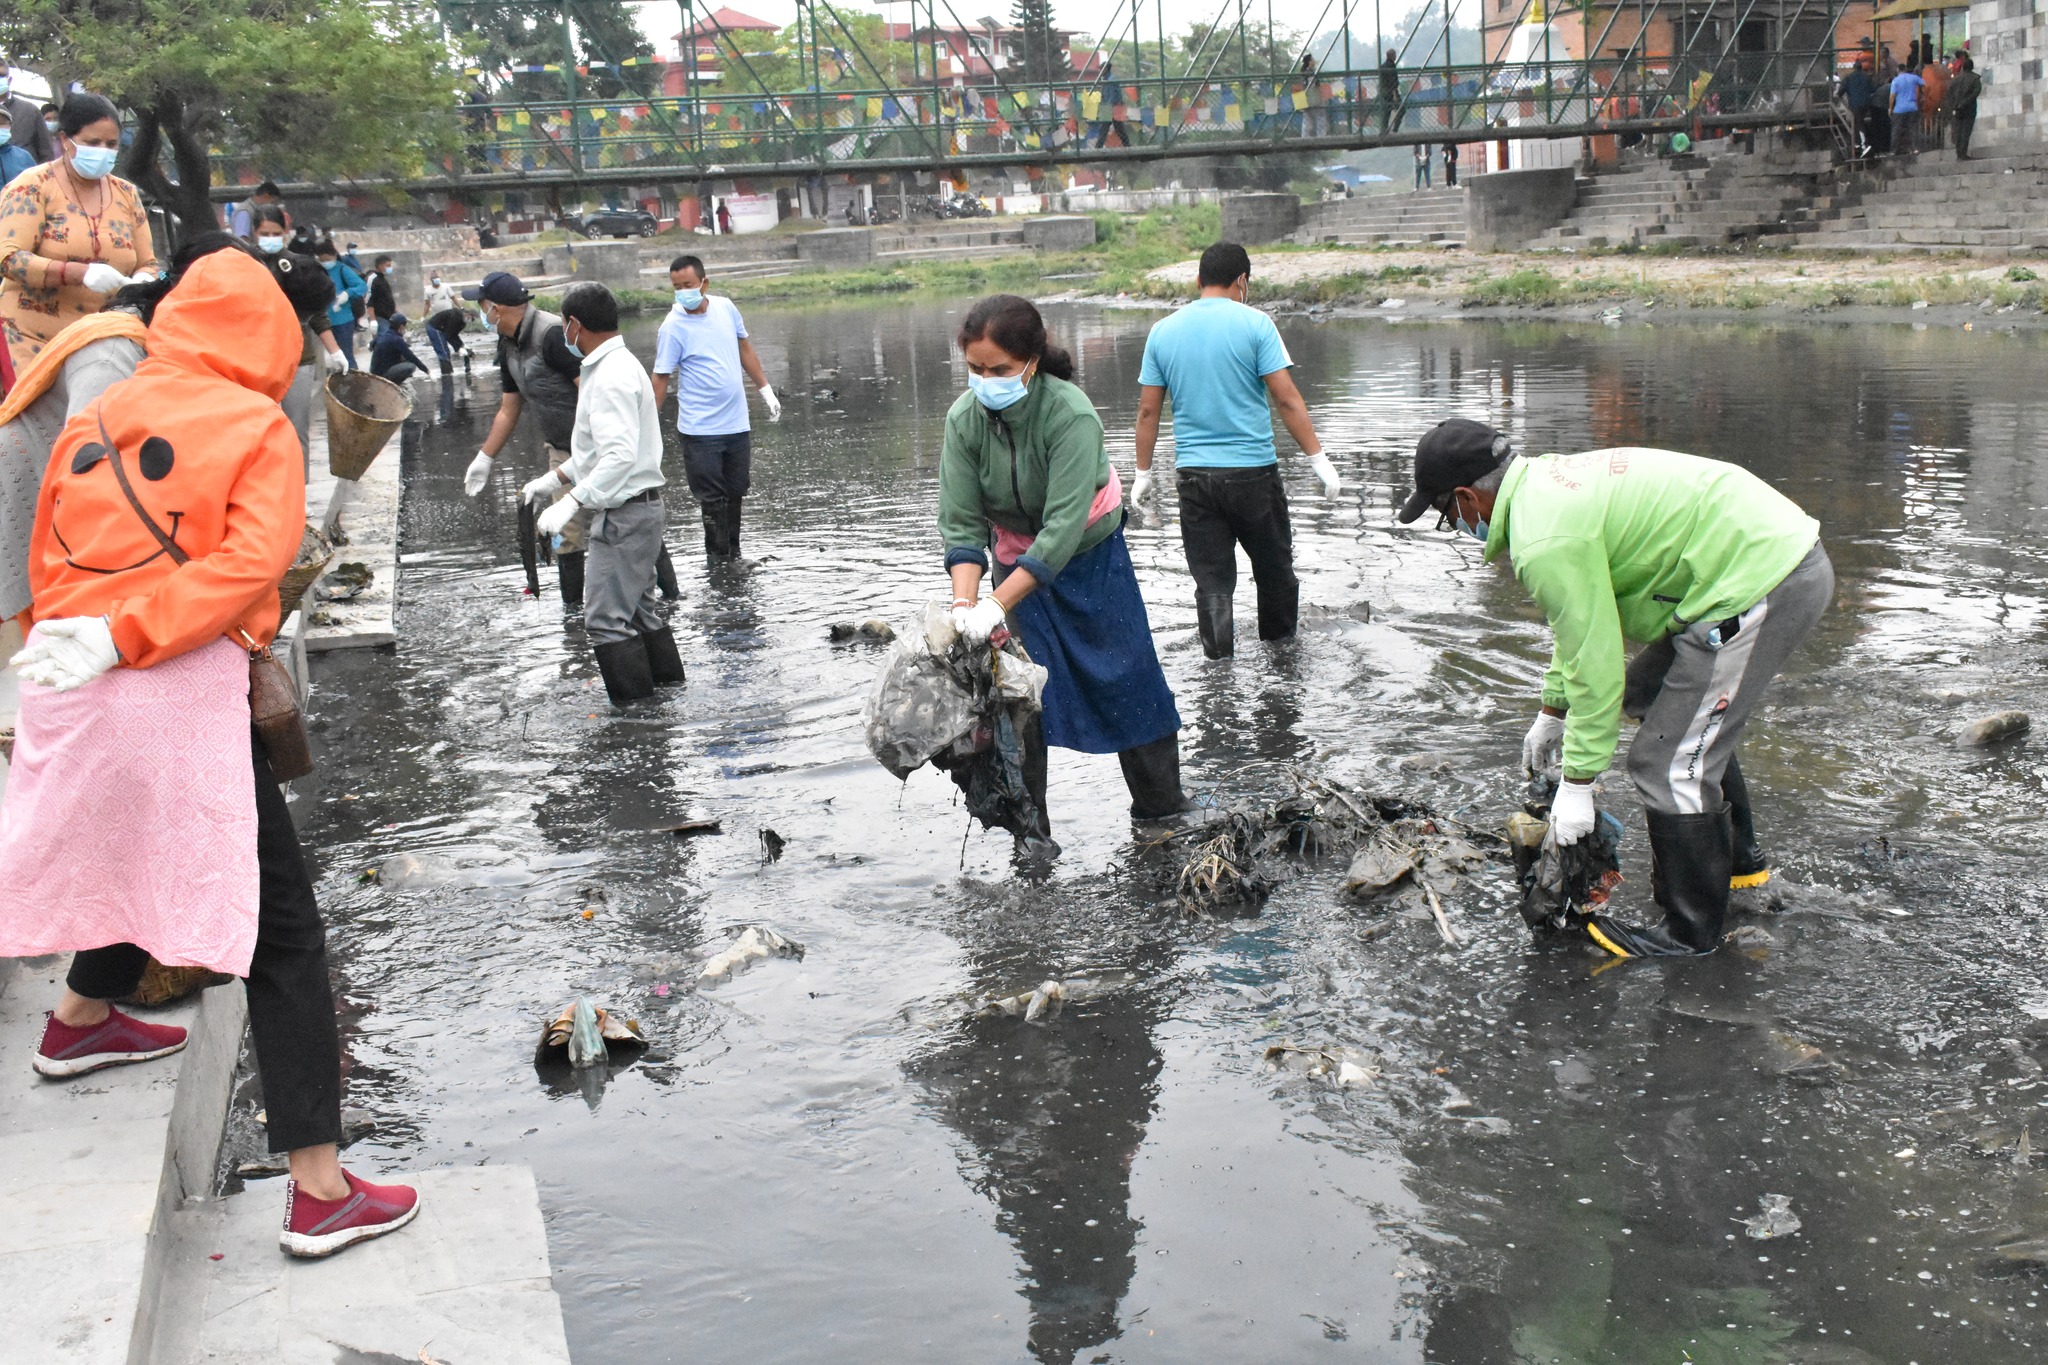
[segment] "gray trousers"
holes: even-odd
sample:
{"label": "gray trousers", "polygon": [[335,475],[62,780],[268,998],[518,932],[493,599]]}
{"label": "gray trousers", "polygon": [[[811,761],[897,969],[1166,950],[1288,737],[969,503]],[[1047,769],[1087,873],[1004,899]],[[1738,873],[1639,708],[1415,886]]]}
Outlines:
{"label": "gray trousers", "polygon": [[594,645],[613,643],[661,629],[666,623],[657,609],[656,562],[662,548],[665,512],[658,496],[594,514],[585,563],[584,614],[586,632]]}
{"label": "gray trousers", "polygon": [[1812,630],[1832,599],[1835,571],[1819,543],[1763,600],[1737,617],[1718,622],[1698,621],[1671,638],[1674,658],[1630,748],[1626,764],[1646,810],[1667,814],[1698,814],[1720,809],[1722,777],[1746,724],[1776,674]]}

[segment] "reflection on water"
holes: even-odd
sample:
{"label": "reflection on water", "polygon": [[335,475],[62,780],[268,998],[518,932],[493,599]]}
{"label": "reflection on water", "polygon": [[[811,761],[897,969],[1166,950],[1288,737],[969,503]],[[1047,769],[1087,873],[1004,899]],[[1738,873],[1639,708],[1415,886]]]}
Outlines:
{"label": "reflection on water", "polygon": [[[525,437],[485,500],[463,499],[460,476],[497,399],[488,375],[444,394],[407,458],[400,648],[316,669],[321,770],[298,801],[341,971],[353,1098],[381,1120],[355,1158],[376,1165],[524,1162],[537,1169],[577,1360],[1378,1361],[2033,1361],[2041,1356],[2040,1274],[1994,1249],[2048,1234],[2048,1187],[2017,1150],[2048,1147],[2040,769],[2029,746],[1960,751],[1952,738],[1976,712],[2047,707],[2038,669],[2044,584],[2041,339],[1889,329],[1282,322],[1323,438],[1356,493],[1326,501],[1290,458],[1305,624],[1296,642],[1203,661],[1170,501],[1129,536],[1166,670],[1181,702],[1188,781],[1224,801],[1282,790],[1295,767],[1409,793],[1483,823],[1503,818],[1548,636],[1521,589],[1461,540],[1391,524],[1415,436],[1450,412],[1493,420],[1533,451],[1644,442],[1750,466],[1822,518],[1841,596],[1752,729],[1745,754],[1766,841],[1799,889],[1741,945],[1705,963],[1600,965],[1576,949],[1530,944],[1496,875],[1462,898],[1464,950],[1406,922],[1377,937],[1336,896],[1337,868],[1305,868],[1253,919],[1185,924],[1163,892],[1171,871],[1134,841],[1114,760],[1057,753],[1050,792],[1066,854],[1046,881],[1016,880],[1004,837],[967,832],[950,783],[928,772],[899,787],[864,755],[855,722],[880,653],[826,639],[832,620],[905,619],[943,584],[933,519],[940,419],[965,377],[948,344],[964,300],[752,314],[749,325],[789,413],[757,434],[745,572],[706,578],[692,503],[672,482],[669,531],[687,593],[673,612],[690,686],[651,707],[610,710],[576,621],[521,594],[514,496],[541,458]],[[531,1042],[543,1018],[579,993],[639,1020],[654,1046],[597,1092],[535,1076]],[[1146,313],[1054,309],[1126,469]],[[1132,980],[1046,1024],[971,1017],[976,1002],[1051,978],[1108,971]],[[769,923],[809,949],[699,994],[695,964],[747,923]],[[1276,1040],[1376,1052],[1381,1079],[1345,1090],[1261,1064]],[[1790,1195],[1800,1234],[1760,1243],[1743,1231],[1764,1193]],[[650,831],[692,814],[720,818],[724,834],[685,840]],[[1625,901],[1646,901],[1643,840],[1630,836]],[[405,876],[355,880],[406,854]]]}

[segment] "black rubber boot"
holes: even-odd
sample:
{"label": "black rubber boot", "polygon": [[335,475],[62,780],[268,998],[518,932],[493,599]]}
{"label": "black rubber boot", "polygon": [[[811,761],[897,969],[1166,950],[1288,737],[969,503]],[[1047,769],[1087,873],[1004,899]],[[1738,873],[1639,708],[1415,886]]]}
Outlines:
{"label": "black rubber boot", "polygon": [[681,595],[677,573],[668,548],[664,543],[659,552],[656,565],[657,586],[662,599],[668,601],[680,600]]}
{"label": "black rubber boot", "polygon": [[1171,734],[1148,744],[1122,751],[1117,755],[1132,799],[1131,814],[1135,820],[1156,820],[1176,815],[1190,807],[1181,788],[1177,734]]}
{"label": "black rubber boot", "polygon": [[440,356],[439,361],[439,370],[443,379],[450,379],[453,375],[453,361],[451,356]]}
{"label": "black rubber boot", "polygon": [[595,645],[594,652],[611,703],[618,707],[654,696],[655,690],[648,650],[641,637],[636,637]]}
{"label": "black rubber boot", "polygon": [[1731,889],[1745,889],[1762,887],[1771,880],[1769,860],[1757,839],[1748,789],[1736,756],[1731,756],[1723,776],[1722,793],[1730,814],[1733,848],[1731,867]]}
{"label": "black rubber boot", "polygon": [[1231,657],[1234,653],[1234,602],[1232,594],[1214,593],[1197,593],[1196,604],[1198,627],[1205,655],[1209,659]]}
{"label": "black rubber boot", "polygon": [[557,563],[561,598],[565,606],[581,606],[584,601],[585,553],[564,551],[557,554]]}
{"label": "black rubber boot", "polygon": [[730,557],[741,558],[741,528],[743,497],[732,497],[725,501],[725,551]]}
{"label": "black rubber boot", "polygon": [[728,532],[727,499],[705,500],[701,505],[701,515],[705,551],[708,561],[728,558],[732,553],[727,544]]}
{"label": "black rubber boot", "polygon": [[672,628],[664,626],[657,630],[642,633],[639,638],[644,645],[648,659],[653,683],[657,686],[671,686],[685,684],[686,674]]}
{"label": "black rubber boot", "polygon": [[1652,895],[1665,916],[1658,924],[1641,929],[1601,915],[1586,921],[1587,933],[1603,948],[1622,957],[1694,955],[1710,953],[1720,942],[1729,902],[1728,884],[1732,859],[1732,828],[1727,805],[1715,811],[1691,816],[1645,812],[1652,852]]}

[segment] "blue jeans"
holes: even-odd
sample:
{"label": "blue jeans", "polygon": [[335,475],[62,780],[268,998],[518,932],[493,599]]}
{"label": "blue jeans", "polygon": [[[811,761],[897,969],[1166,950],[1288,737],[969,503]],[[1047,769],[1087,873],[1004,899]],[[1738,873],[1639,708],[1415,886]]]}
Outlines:
{"label": "blue jeans", "polygon": [[750,489],[751,444],[749,431],[700,437],[683,433],[681,440],[686,479],[693,496],[702,503],[744,497]]}
{"label": "blue jeans", "polygon": [[354,352],[354,344],[358,325],[352,321],[347,323],[331,322],[331,329],[334,340],[347,361],[350,371],[358,368]]}
{"label": "blue jeans", "polygon": [[443,369],[451,362],[452,356],[447,340],[441,331],[430,326],[425,329],[431,345],[438,360],[443,363]]}

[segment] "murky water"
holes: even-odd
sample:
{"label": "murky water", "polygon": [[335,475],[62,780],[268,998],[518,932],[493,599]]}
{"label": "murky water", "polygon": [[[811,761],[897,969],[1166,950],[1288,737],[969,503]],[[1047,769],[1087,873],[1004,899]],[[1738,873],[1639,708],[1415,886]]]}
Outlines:
{"label": "murky water", "polygon": [[[789,414],[758,433],[744,575],[707,583],[688,496],[670,488],[688,690],[620,716],[608,709],[578,626],[520,593],[512,496],[539,461],[527,440],[481,505],[458,486],[497,395],[480,377],[408,462],[400,647],[318,665],[321,772],[299,799],[344,987],[351,1096],[380,1120],[355,1157],[374,1168],[515,1161],[536,1169],[577,1361],[856,1361],[2028,1362],[2043,1355],[2042,1271],[1997,1273],[1992,1247],[2048,1233],[2044,1166],[2018,1164],[2018,1136],[2048,1150],[2042,767],[2037,745],[1959,751],[1952,736],[1976,712],[2048,706],[2041,666],[2048,595],[2043,338],[1877,328],[1282,323],[1325,440],[1364,497],[1325,502],[1290,461],[1306,622],[1298,643],[1205,662],[1173,523],[1134,528],[1131,543],[1181,713],[1189,784],[1225,800],[1281,790],[1296,765],[1494,820],[1506,815],[1548,635],[1520,588],[1465,541],[1392,527],[1390,507],[1418,431],[1447,412],[1491,418],[1536,450],[1655,443],[1743,462],[1820,516],[1841,578],[1840,604],[1780,683],[1744,753],[1767,845],[1802,889],[1761,939],[1702,963],[1613,966],[1579,949],[1531,945],[1497,873],[1454,907],[1467,947],[1407,921],[1367,943],[1330,867],[1302,870],[1255,918],[1186,923],[1131,834],[1115,761],[1055,752],[1050,805],[1065,855],[1044,882],[1013,876],[1006,837],[972,832],[939,774],[897,785],[864,754],[855,719],[880,654],[826,641],[832,620],[907,616],[943,585],[932,518],[941,413],[964,382],[946,342],[961,303],[749,314]],[[592,1094],[531,1062],[542,1016],[582,992],[640,1021],[655,1046]],[[1127,468],[1145,314],[1054,310]],[[1057,975],[1115,970],[1133,981],[1046,1026],[965,1018],[972,1001]],[[1345,1090],[1261,1066],[1277,1040],[1345,1044],[1381,1054],[1379,1081]],[[761,921],[809,947],[707,994],[688,990],[697,958]],[[1804,1230],[1773,1242],[1744,1235],[1764,1193],[1789,1194]],[[648,829],[697,812],[723,820],[723,834],[682,840]],[[1645,845],[1631,832],[1629,904],[1646,900]],[[381,885],[359,873],[416,859]]]}

